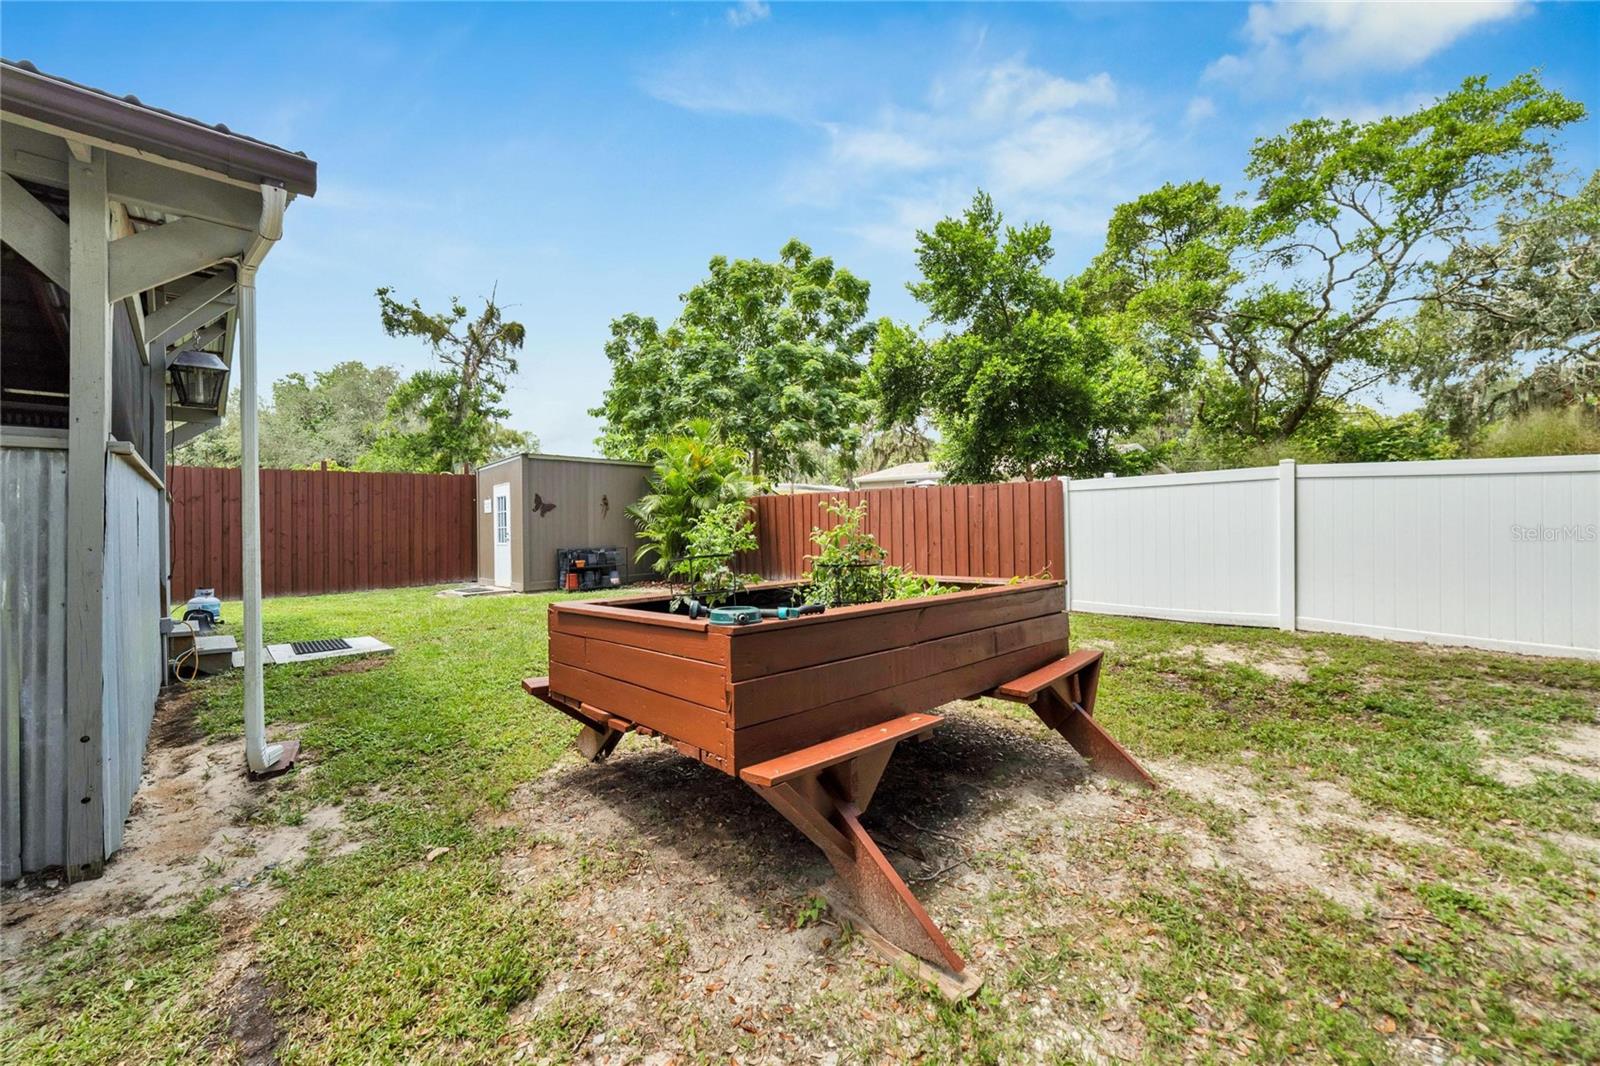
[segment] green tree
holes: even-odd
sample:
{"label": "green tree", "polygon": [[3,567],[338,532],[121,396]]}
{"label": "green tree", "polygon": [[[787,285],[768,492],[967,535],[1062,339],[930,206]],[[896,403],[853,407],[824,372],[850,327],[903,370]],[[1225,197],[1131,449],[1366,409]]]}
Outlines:
{"label": "green tree", "polygon": [[[387,404],[402,380],[398,371],[388,366],[371,367],[352,359],[308,376],[295,371],[273,382],[270,401],[260,412],[261,466],[282,469],[311,467],[323,461],[345,468],[355,467],[372,447],[387,416]],[[239,395],[233,393],[223,424],[175,450],[174,461],[184,465],[236,466],[240,463]]]}
{"label": "green tree", "polygon": [[651,557],[656,571],[666,574],[685,555],[690,535],[702,515],[720,506],[745,500],[756,491],[756,484],[745,474],[746,456],[740,449],[722,441],[714,424],[709,419],[691,419],[675,435],[657,439],[648,450],[654,467],[648,478],[650,491],[627,510],[640,528],[641,547],[636,554],[638,561]]}
{"label": "green tree", "polygon": [[1132,461],[1113,445],[1150,419],[1163,394],[1163,374],[1146,363],[1131,345],[1119,344],[1103,323],[1082,316],[1079,293],[1044,273],[1052,255],[1049,227],[1036,223],[1008,229],[989,196],[980,191],[962,217],[942,219],[930,232],[919,231],[917,256],[922,279],[908,287],[946,332],[930,340],[910,326],[880,321],[868,374],[881,426],[912,427],[926,413],[940,432],[939,459],[949,480],[975,481],[1126,470]]}
{"label": "green tree", "polygon": [[598,443],[606,455],[621,458],[644,458],[655,441],[695,418],[707,419],[725,442],[746,452],[752,476],[778,471],[814,474],[818,462],[812,445],[827,448],[850,444],[868,408],[859,393],[860,361],[872,332],[864,322],[870,286],[795,239],[783,246],[778,261],[711,259],[708,276],[682,297],[683,307],[676,321],[663,330],[654,318],[629,313],[613,321],[606,350],[613,374],[602,403],[590,413],[605,421]]}
{"label": "green tree", "polygon": [[526,334],[523,324],[505,318],[492,293],[475,317],[461,301],[453,299],[448,312],[426,313],[415,299],[405,304],[391,296],[392,288],[376,289],[383,328],[391,337],[417,337],[426,341],[441,368],[416,372],[399,387],[390,400],[385,428],[366,461],[369,468],[449,472],[463,464],[480,464],[492,457],[505,429],[501,421],[511,413],[501,405],[508,379],[518,371],[515,353],[522,348]]}
{"label": "green tree", "polygon": [[1523,75],[1495,88],[1480,76],[1413,114],[1364,122],[1309,119],[1255,143],[1244,175],[1256,185],[1250,202],[1225,203],[1218,186],[1203,182],[1167,185],[1118,208],[1109,225],[1106,247],[1082,279],[1089,313],[1108,316],[1121,336],[1142,336],[1156,351],[1207,358],[1216,371],[1202,376],[1192,404],[1200,428],[1260,441],[1288,438],[1319,408],[1407,370],[1405,354],[1393,341],[1400,322],[1429,291],[1439,258],[1479,235],[1512,198],[1548,177],[1554,159],[1548,135],[1583,117],[1584,108]]}
{"label": "green tree", "polygon": [[1423,395],[1429,415],[1447,422],[1456,436],[1468,440],[1490,421],[1540,408],[1579,407],[1593,413],[1600,400],[1600,174],[1598,170],[1572,195],[1537,182],[1515,198],[1513,208],[1502,215],[1495,233],[1482,241],[1461,243],[1435,270],[1433,287],[1398,344],[1415,367],[1410,384]]}

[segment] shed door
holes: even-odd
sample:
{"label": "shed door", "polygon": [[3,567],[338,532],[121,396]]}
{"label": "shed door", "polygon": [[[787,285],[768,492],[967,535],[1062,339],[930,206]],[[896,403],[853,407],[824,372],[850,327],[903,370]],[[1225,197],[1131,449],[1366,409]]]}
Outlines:
{"label": "shed door", "polygon": [[512,581],[510,521],[509,510],[510,483],[500,483],[493,486],[494,586],[509,588]]}

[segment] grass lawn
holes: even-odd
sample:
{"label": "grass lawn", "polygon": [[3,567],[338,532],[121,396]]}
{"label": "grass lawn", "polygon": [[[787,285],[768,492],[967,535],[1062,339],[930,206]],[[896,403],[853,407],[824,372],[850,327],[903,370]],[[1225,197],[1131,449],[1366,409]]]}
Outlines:
{"label": "grass lawn", "polygon": [[[1099,717],[1164,785],[1151,794],[1085,777],[1080,760],[1018,707],[989,702],[953,705],[934,740],[899,753],[867,820],[957,947],[987,978],[976,999],[953,1006],[882,964],[814,898],[827,864],[747,788],[635,736],[600,768],[567,754],[575,725],[522,693],[519,678],[544,672],[546,595],[456,600],[408,590],[268,601],[268,641],[370,633],[398,648],[390,659],[268,668],[269,734],[302,738],[303,766],[279,781],[242,786],[238,679],[216,678],[165,711],[151,754],[219,822],[179,848],[187,800],[152,783],[104,883],[20,889],[7,904],[5,1060],[62,1062],[503,1060],[1066,1061],[1209,1059],[1600,1061],[1600,665],[1259,630],[1076,615],[1073,644],[1107,649]],[[142,818],[177,827],[139,835]]]}

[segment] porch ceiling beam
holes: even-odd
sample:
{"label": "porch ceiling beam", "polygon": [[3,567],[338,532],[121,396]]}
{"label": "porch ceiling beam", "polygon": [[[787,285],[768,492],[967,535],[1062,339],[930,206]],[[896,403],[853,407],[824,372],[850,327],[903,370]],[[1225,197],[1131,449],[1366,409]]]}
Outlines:
{"label": "porch ceiling beam", "polygon": [[70,289],[68,239],[68,225],[9,175],[0,175],[0,212],[4,216],[3,240],[54,283],[64,289]]}
{"label": "porch ceiling beam", "polygon": [[151,313],[145,323],[147,334],[151,339],[150,350],[158,354],[188,333],[210,323],[232,308],[233,300],[225,298],[234,289],[235,281],[232,270],[226,270],[213,277],[201,282],[193,288]]}
{"label": "porch ceiling beam", "polygon": [[[138,157],[107,152],[108,198],[164,213],[252,229],[262,212],[260,191],[216,180]],[[66,187],[67,160],[72,157],[64,138],[7,121],[4,129],[6,146],[0,166],[15,177],[58,187]]]}
{"label": "porch ceiling beam", "polygon": [[108,190],[114,199],[169,214],[199,219],[242,228],[253,227],[261,212],[261,198],[258,192],[225,184],[128,156],[112,155],[108,162]]}
{"label": "porch ceiling beam", "polygon": [[[197,350],[206,350],[216,341],[222,337],[225,326],[223,322],[219,320],[213,322],[195,333],[191,342],[183,347]],[[171,352],[171,358],[176,358],[177,351]],[[170,358],[166,363],[170,367]]]}
{"label": "porch ceiling beam", "polygon": [[166,412],[169,421],[190,423],[219,417],[219,413],[216,409],[180,405],[173,403],[167,405]]}
{"label": "porch ceiling beam", "polygon": [[119,300],[213,265],[222,260],[242,256],[251,237],[251,233],[232,227],[186,218],[111,242],[109,251],[111,299]]}
{"label": "porch ceiling beam", "polygon": [[[237,307],[225,317],[222,323],[224,331],[221,359],[230,369],[230,383],[232,380],[232,371],[234,364],[233,352],[238,332],[236,328],[238,317]],[[217,412],[218,416],[226,416],[229,399],[229,389],[224,387],[219,397]]]}
{"label": "porch ceiling beam", "polygon": [[220,425],[221,419],[214,415],[210,418],[181,423],[171,431],[171,447],[175,449],[185,444],[206,432]]}

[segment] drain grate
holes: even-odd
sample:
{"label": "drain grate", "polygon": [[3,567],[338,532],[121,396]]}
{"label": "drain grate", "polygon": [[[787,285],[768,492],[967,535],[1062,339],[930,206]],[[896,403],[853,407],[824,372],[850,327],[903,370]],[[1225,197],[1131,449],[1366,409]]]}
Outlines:
{"label": "drain grate", "polygon": [[322,639],[317,640],[298,642],[292,642],[290,646],[296,655],[314,654],[338,651],[350,650],[351,646],[345,639]]}

